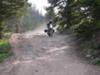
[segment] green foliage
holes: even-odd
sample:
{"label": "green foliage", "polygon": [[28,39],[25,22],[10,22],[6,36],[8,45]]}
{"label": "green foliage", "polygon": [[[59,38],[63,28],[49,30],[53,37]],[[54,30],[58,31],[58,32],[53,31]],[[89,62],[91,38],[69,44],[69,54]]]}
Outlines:
{"label": "green foliage", "polygon": [[68,30],[68,29],[72,29],[70,30],[75,33],[78,37],[82,39],[84,38],[84,41],[82,41],[82,47],[83,45],[84,49],[82,49],[86,55],[91,57],[94,60],[98,62],[96,63],[100,63],[100,50],[99,52],[100,46],[100,40],[97,44],[97,41],[92,41],[97,39],[95,38],[99,38],[96,36],[95,37],[96,33],[96,32],[100,32],[100,0],[48,0],[49,4],[50,2],[50,8],[51,6],[54,10],[56,7],[57,12],[58,11],[55,16],[56,17],[56,21],[58,22],[56,22],[58,26],[58,30],[61,32],[62,31],[64,32]]}
{"label": "green foliage", "polygon": [[[87,40],[94,38],[93,37],[93,35],[95,32],[96,31],[94,25],[85,23],[83,24],[78,26],[75,30],[75,32],[78,34],[76,35]],[[88,30],[88,31],[87,32],[87,30]]]}
{"label": "green foliage", "polygon": [[45,15],[48,20],[52,20],[50,19],[54,20],[55,14],[55,13],[52,7],[48,7],[50,8],[46,8],[47,11],[46,15]]}
{"label": "green foliage", "polygon": [[8,40],[3,39],[5,40],[0,40],[0,62],[4,61],[7,57],[8,58],[9,55],[10,57],[11,53],[10,51],[11,47],[9,43]]}
{"label": "green foliage", "polygon": [[87,38],[88,39],[92,38],[93,35],[94,37],[95,32],[99,30],[100,30],[100,14],[99,16],[100,10],[99,12],[100,8],[100,4],[99,6],[100,1],[98,0],[66,0],[68,1],[64,0],[48,0],[48,1],[51,5],[50,7],[53,9],[57,8],[55,9],[59,11],[58,12],[55,16],[57,20],[58,17],[58,19],[56,23],[58,23],[59,27],[58,25],[58,30],[63,31],[64,31],[65,33],[66,29],[70,28],[69,29],[73,27],[73,28],[72,32],[73,31],[79,36],[83,38]]}
{"label": "green foliage", "polygon": [[100,59],[99,58],[95,60],[96,62],[94,63],[100,65]]}
{"label": "green foliage", "polygon": [[2,37],[2,33],[5,29],[5,25],[6,26],[8,25],[4,24],[6,20],[12,18],[12,17],[16,17],[17,15],[17,17],[21,16],[23,11],[24,11],[26,6],[28,5],[27,0],[0,0],[0,7],[1,5],[0,10],[0,40]]}
{"label": "green foliage", "polygon": [[81,41],[80,46],[82,50],[81,51],[82,55],[83,55],[87,58],[91,59],[91,62],[94,64],[100,64],[99,60],[100,62],[100,54],[99,56],[100,52],[100,49],[99,51],[100,47],[100,44],[97,43],[95,39],[91,39],[91,42],[90,40],[86,41]]}
{"label": "green foliage", "polygon": [[2,62],[12,54],[7,53],[3,53],[1,54],[0,55],[0,62]]}

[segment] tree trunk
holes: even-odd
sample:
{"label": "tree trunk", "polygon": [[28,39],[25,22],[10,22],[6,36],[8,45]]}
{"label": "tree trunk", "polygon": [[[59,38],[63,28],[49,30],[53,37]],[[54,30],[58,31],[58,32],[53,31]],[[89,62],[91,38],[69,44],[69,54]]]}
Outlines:
{"label": "tree trunk", "polygon": [[17,16],[16,23],[16,33],[20,33],[20,20]]}

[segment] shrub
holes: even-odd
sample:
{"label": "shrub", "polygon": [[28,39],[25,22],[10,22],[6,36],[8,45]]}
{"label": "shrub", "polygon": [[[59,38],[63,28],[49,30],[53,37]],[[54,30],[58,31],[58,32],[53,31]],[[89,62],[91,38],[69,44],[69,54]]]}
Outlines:
{"label": "shrub", "polygon": [[2,39],[4,40],[0,40],[0,62],[1,62],[7,58],[7,57],[11,55],[10,48],[11,50],[11,47],[8,40]]}

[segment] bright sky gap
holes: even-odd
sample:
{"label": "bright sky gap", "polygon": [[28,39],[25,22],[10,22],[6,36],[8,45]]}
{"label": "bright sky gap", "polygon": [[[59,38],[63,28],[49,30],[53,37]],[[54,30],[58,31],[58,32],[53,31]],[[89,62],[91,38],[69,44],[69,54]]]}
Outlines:
{"label": "bright sky gap", "polygon": [[39,11],[41,13],[44,15],[46,12],[46,10],[44,8],[49,5],[48,4],[47,0],[29,0],[29,3],[31,3],[33,7],[35,4],[36,7]]}

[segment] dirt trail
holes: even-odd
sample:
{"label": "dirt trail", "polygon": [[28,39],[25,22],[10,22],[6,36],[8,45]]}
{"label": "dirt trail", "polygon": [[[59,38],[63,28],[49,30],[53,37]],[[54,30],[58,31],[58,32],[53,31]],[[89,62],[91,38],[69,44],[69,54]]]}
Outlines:
{"label": "dirt trail", "polygon": [[75,51],[76,50],[74,40],[69,36],[55,34],[55,36],[54,37],[50,38],[44,34],[43,35],[43,31],[41,34],[41,31],[34,31],[36,32],[31,32],[23,34],[14,34],[11,39],[11,43],[12,45],[15,58],[15,60],[12,60],[3,64],[0,64],[0,75],[100,75],[100,68],[89,64],[85,61],[80,59],[77,55]]}

